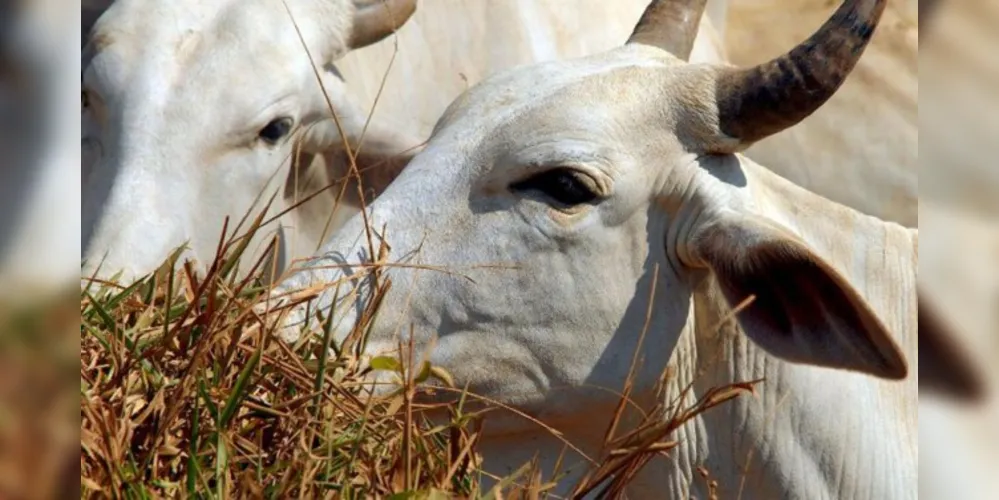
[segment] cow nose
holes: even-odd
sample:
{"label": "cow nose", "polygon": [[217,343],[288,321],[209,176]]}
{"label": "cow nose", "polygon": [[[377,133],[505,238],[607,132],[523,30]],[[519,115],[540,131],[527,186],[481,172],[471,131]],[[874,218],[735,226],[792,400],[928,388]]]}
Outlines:
{"label": "cow nose", "polygon": [[285,304],[294,303],[282,322],[282,334],[295,339],[303,326],[313,331],[321,331],[316,312],[325,320],[332,313],[334,322],[334,338],[341,339],[351,331],[359,318],[364,319],[389,273],[389,268],[380,265],[392,259],[389,253],[395,250],[382,229],[392,218],[383,204],[370,205],[368,217],[354,216],[325,247],[320,255],[296,265],[274,289],[271,296],[285,299]]}
{"label": "cow nose", "polygon": [[[329,332],[330,339],[357,370],[364,375],[359,379],[363,396],[376,398],[387,396],[398,390],[402,383],[401,373],[391,367],[407,364],[405,346],[400,346],[393,335],[376,338],[365,338],[362,345],[360,336],[366,334],[367,327],[362,320],[371,314],[369,307],[378,307],[371,299],[371,293],[354,287],[342,286],[338,292],[331,292],[333,298],[325,294],[331,290],[320,290],[315,286],[302,289],[275,288],[267,299],[253,307],[259,317],[264,318],[265,327],[275,326],[275,332],[280,340],[290,345],[297,345],[304,340],[303,336],[311,336],[313,340],[319,341]],[[423,358],[417,352],[413,362],[419,365]],[[328,347],[330,356],[336,356],[333,347]]]}
{"label": "cow nose", "polygon": [[[358,320],[363,319],[369,306],[375,279],[367,266],[348,263],[345,259],[328,254],[322,258],[316,259],[303,270],[293,274],[270,292],[269,300],[257,306],[261,312],[269,311],[279,317],[277,332],[281,338],[288,342],[295,343],[300,339],[303,333],[323,335],[328,329],[334,342],[340,345],[357,329]],[[368,261],[365,254],[359,259],[362,263]]]}

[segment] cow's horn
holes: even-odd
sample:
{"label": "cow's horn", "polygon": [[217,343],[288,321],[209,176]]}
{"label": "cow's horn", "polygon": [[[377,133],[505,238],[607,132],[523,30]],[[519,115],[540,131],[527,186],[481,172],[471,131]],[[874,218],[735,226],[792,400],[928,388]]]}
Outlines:
{"label": "cow's horn", "polygon": [[657,47],[665,50],[683,60],[687,60],[690,55],[707,0],[653,0],[647,7],[635,28],[627,43],[638,43]]}
{"label": "cow's horn", "polygon": [[738,140],[742,148],[796,124],[814,112],[832,96],[845,80],[857,63],[875,30],[886,4],[886,0],[846,0],[825,24],[808,39],[787,53],[769,62],[748,69],[726,69],[719,73],[716,89],[719,126],[722,133]]}
{"label": "cow's horn", "polygon": [[355,12],[349,45],[350,49],[357,49],[380,41],[402,26],[415,12],[417,0],[354,0]]}

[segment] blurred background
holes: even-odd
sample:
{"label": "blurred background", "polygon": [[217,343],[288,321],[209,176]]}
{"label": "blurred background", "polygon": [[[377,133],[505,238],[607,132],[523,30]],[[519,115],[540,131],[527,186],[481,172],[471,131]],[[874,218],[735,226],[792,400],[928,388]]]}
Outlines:
{"label": "blurred background", "polygon": [[962,405],[920,393],[920,498],[996,498],[999,488],[999,378],[999,207],[999,169],[993,147],[999,134],[999,61],[994,52],[999,46],[999,2],[980,0],[958,2],[938,0],[920,5],[922,38],[919,43],[919,185],[920,201],[919,226],[923,241],[920,253],[920,286],[939,304],[939,313],[968,349],[985,382],[982,400],[972,405]]}
{"label": "blurred background", "polygon": [[[918,223],[922,236],[919,287],[938,304],[940,319],[951,330],[984,383],[980,399],[972,403],[959,402],[927,392],[920,395],[920,496],[932,499],[996,498],[999,487],[999,222],[999,167],[995,147],[999,124],[999,2],[984,0],[944,1],[890,0],[890,9],[860,67],[832,103],[800,126],[749,151],[760,159],[786,153],[788,146],[807,156],[817,140],[863,156],[868,170],[805,169],[789,175],[795,182],[826,185],[835,199],[908,225]],[[79,79],[82,30],[100,13],[100,1],[77,8],[63,0],[7,0],[0,3],[0,498],[58,498],[78,496],[78,391],[80,219]],[[723,29],[731,62],[749,64],[777,54],[809,34],[837,3],[831,0],[733,0]],[[867,185],[891,186],[876,203],[856,195]],[[897,148],[895,156],[880,152]]]}
{"label": "blurred background", "polygon": [[63,0],[12,0],[0,2],[0,498],[61,498],[78,496],[79,442],[79,329],[80,151],[77,140],[79,132],[79,63],[80,18],[76,6]]}

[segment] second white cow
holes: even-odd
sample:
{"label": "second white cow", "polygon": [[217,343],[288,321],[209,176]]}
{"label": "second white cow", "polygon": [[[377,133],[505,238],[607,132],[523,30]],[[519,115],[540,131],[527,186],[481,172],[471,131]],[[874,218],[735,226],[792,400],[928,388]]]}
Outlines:
{"label": "second white cow", "polygon": [[[174,1],[116,0],[96,22],[83,53],[83,128],[82,231],[85,275],[110,276],[122,271],[126,280],[152,271],[177,247],[188,242],[190,253],[202,266],[212,261],[226,216],[231,217],[230,236],[242,217],[254,215],[272,195],[288,183],[296,139],[300,139],[305,153],[343,149],[343,140],[331,118],[331,106],[339,116],[348,139],[355,148],[363,131],[367,138],[358,161],[367,176],[385,177],[374,171],[396,168],[407,160],[406,150],[420,143],[380,121],[364,129],[366,113],[354,103],[332,63],[351,49],[371,44],[389,35],[412,14],[416,0],[378,2],[339,0]],[[257,256],[273,231],[272,226],[251,241],[250,253]],[[268,215],[274,215],[288,206],[281,196]],[[247,258],[241,264],[247,269],[255,259]]]}

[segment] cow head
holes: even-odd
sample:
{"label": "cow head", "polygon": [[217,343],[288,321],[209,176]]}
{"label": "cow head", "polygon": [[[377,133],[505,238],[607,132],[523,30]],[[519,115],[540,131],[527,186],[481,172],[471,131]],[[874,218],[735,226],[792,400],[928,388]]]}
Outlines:
{"label": "cow head", "polygon": [[[365,131],[367,112],[353,102],[332,63],[348,51],[379,41],[404,23],[414,11],[416,0],[261,0],[177,1],[117,0],[97,21],[83,56],[83,239],[85,275],[99,268],[101,277],[124,271],[126,279],[154,270],[175,248],[187,243],[191,256],[204,266],[214,256],[225,217],[231,217],[229,233],[248,212],[251,219],[285,183],[318,185],[297,177],[304,170],[287,168],[296,159],[309,166],[312,153],[342,151],[345,138],[355,149],[364,131],[358,168],[384,168],[384,161],[419,143],[383,124],[371,123]],[[268,235],[264,230],[250,245],[251,252],[262,250]],[[270,211],[271,216],[282,209],[284,191]]]}
{"label": "cow head", "polygon": [[[884,8],[884,0],[848,0],[815,35],[783,56],[754,68],[685,63],[702,6],[666,1],[652,2],[626,46],[600,55],[515,69],[492,77],[460,96],[440,119],[427,146],[362,217],[351,219],[318,257],[276,291],[329,284],[318,302],[328,308],[337,296],[337,315],[347,327],[371,296],[375,279],[391,279],[369,337],[370,353],[390,350],[409,341],[474,392],[548,416],[569,415],[617,403],[617,395],[592,390],[592,386],[622,387],[643,329],[649,329],[642,348],[664,362],[685,331],[708,329],[726,314],[710,304],[734,306],[753,293],[757,301],[737,316],[743,330],[760,348],[789,361],[847,369],[895,380],[907,376],[907,362],[882,323],[850,283],[773,214],[778,192],[760,193],[769,174],[736,153],[755,142],[799,122],[823,104],[842,83],[862,53]],[[379,278],[358,265],[386,250],[394,263]],[[636,374],[639,385],[652,386],[664,364],[649,362]],[[822,213],[831,204],[807,193],[795,195],[812,205],[780,207]],[[292,329],[303,320],[301,307],[287,320]]]}

